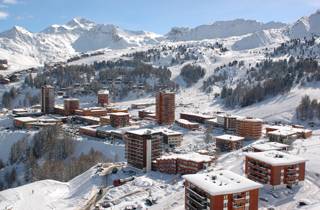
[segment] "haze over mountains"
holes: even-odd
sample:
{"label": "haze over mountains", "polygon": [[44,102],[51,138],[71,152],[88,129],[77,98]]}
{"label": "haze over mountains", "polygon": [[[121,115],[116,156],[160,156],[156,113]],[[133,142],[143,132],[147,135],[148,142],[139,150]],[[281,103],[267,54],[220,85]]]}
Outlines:
{"label": "haze over mountains", "polygon": [[261,23],[254,20],[249,20],[239,19],[228,21],[219,21],[209,25],[203,25],[193,28],[183,28],[175,27],[165,35],[159,35],[155,33],[143,31],[130,31],[111,24],[98,24],[82,18],[76,18],[63,25],[52,25],[40,32],[36,33],[29,32],[27,29],[17,26],[7,31],[0,33],[0,58],[8,59],[12,64],[31,65],[42,64],[45,62],[64,60],[72,55],[81,52],[93,51],[105,48],[114,49],[123,49],[131,47],[148,46],[170,41],[197,41],[205,39],[214,39],[234,37],[240,37],[238,41],[232,46],[232,50],[245,50],[282,42],[290,38],[300,38],[309,37],[313,34],[320,35],[320,12],[318,11],[308,17],[303,17],[291,25],[278,22]]}

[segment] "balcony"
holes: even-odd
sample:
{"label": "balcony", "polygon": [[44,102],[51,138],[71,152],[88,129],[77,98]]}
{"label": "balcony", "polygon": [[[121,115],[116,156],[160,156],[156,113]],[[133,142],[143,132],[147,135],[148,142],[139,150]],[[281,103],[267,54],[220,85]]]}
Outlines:
{"label": "balcony", "polygon": [[195,198],[191,195],[189,195],[187,194],[186,196],[188,200],[188,202],[187,200],[188,204],[197,209],[206,209],[207,207],[207,203],[203,201],[201,202],[200,200],[200,202]]}
{"label": "balcony", "polygon": [[186,188],[187,192],[191,194],[192,195],[196,196],[199,200],[206,201],[207,198],[205,196],[201,195],[197,192],[194,190],[190,188]]}
{"label": "balcony", "polygon": [[268,182],[268,180],[266,179],[260,178],[255,176],[251,174],[248,174],[248,178],[255,181],[265,184],[269,183]]}
{"label": "balcony", "polygon": [[233,205],[233,208],[231,209],[236,210],[245,210],[245,205]]}
{"label": "balcony", "polygon": [[239,206],[241,206],[245,204],[246,202],[246,197],[244,196],[245,197],[240,197],[236,196],[238,197],[233,197],[233,204]]}

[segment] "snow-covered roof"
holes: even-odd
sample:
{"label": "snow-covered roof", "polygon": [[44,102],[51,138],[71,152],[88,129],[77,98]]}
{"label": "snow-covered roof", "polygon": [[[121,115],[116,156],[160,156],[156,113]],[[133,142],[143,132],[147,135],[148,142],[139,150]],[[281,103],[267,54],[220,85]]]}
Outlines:
{"label": "snow-covered roof", "polygon": [[23,122],[33,122],[37,121],[37,119],[30,117],[18,117],[13,119]]}
{"label": "snow-covered roof", "polygon": [[98,94],[109,94],[109,91],[107,90],[100,90],[99,89]]}
{"label": "snow-covered roof", "polygon": [[219,170],[221,171],[216,171],[204,174],[200,174],[184,175],[183,178],[210,194],[211,196],[220,195],[225,195],[234,193],[238,193],[247,191],[260,188],[262,187],[262,185],[246,178],[233,172],[226,170]]}
{"label": "snow-covered roof", "polygon": [[136,130],[131,130],[126,132],[128,133],[138,135],[150,135],[158,133],[160,133],[160,131],[152,129],[140,129]]}
{"label": "snow-covered roof", "polygon": [[162,160],[175,159],[179,159],[191,161],[198,162],[211,162],[213,159],[213,157],[206,155],[202,155],[198,153],[194,152],[190,153],[184,154],[172,154],[164,155],[159,158],[156,159],[158,160]]}
{"label": "snow-covered roof", "polygon": [[218,136],[215,138],[224,140],[229,141],[239,141],[244,140],[244,138],[239,136],[225,134],[223,135]]}
{"label": "snow-covered roof", "polygon": [[182,133],[180,132],[169,129],[160,129],[158,130],[164,134],[165,135],[169,135],[167,136],[174,135],[182,135]]}
{"label": "snow-covered roof", "polygon": [[180,114],[192,116],[199,117],[206,119],[212,119],[215,117],[208,115],[201,114],[189,113],[180,113]]}
{"label": "snow-covered roof", "polygon": [[274,131],[269,131],[268,134],[283,136],[289,136],[294,135],[298,133],[301,133],[310,132],[312,131],[307,129],[301,128],[297,128],[290,126],[278,126],[274,125],[276,126],[268,126],[267,129],[274,129]]}
{"label": "snow-covered roof", "polygon": [[265,151],[263,152],[251,152],[246,154],[247,157],[252,158],[271,165],[274,166],[282,166],[295,164],[302,163],[306,161],[307,160],[296,155],[292,155],[279,151]]}
{"label": "snow-covered roof", "polygon": [[189,120],[182,119],[178,119],[175,121],[182,124],[193,125],[199,125],[199,123],[193,122],[187,121]]}
{"label": "snow-covered roof", "polygon": [[285,148],[290,147],[288,145],[276,142],[269,142],[265,143],[257,144],[252,145],[253,148],[258,150],[261,151],[279,150],[281,150]]}
{"label": "snow-covered roof", "polygon": [[261,119],[256,118],[244,117],[237,117],[238,122],[239,121],[254,122],[261,122],[262,124],[263,120]]}
{"label": "snow-covered roof", "polygon": [[113,113],[110,113],[110,117],[111,116],[113,115],[114,116],[128,116],[129,114],[130,113],[122,112],[117,112]]}

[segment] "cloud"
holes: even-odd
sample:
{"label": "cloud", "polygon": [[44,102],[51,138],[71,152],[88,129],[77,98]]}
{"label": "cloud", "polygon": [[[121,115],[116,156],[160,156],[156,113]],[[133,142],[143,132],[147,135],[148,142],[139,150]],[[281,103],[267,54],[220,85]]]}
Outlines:
{"label": "cloud", "polygon": [[2,3],[5,4],[17,4],[17,0],[2,0]]}
{"label": "cloud", "polygon": [[0,20],[3,20],[5,19],[10,15],[6,12],[0,11]]}

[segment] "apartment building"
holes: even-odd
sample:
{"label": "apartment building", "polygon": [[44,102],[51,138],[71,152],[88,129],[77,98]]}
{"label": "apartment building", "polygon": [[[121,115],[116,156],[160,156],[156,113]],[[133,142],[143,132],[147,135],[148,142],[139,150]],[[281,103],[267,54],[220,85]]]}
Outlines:
{"label": "apartment building", "polygon": [[189,120],[183,119],[178,119],[175,121],[177,125],[183,128],[191,130],[195,130],[199,129],[200,124],[195,122],[190,122]]}
{"label": "apartment building", "polygon": [[285,186],[291,187],[297,184],[305,179],[305,168],[306,160],[295,155],[291,155],[280,151],[267,151],[263,152],[253,152],[246,154],[245,161],[245,173],[249,179],[256,181],[260,183],[270,185],[274,187],[278,187]]}
{"label": "apartment building", "polygon": [[129,122],[130,118],[129,113],[119,112],[115,113],[110,113],[110,125],[115,128],[124,127],[125,127],[129,125]]}
{"label": "apartment building", "polygon": [[216,145],[218,149],[222,152],[231,151],[237,150],[242,148],[244,139],[244,137],[237,136],[225,134],[226,135],[222,135],[215,137]]}
{"label": "apartment building", "polygon": [[147,129],[138,129],[140,130],[127,131],[124,135],[124,140],[126,143],[126,156],[128,164],[145,171],[150,171],[152,166],[152,161],[154,161],[161,156],[161,147],[162,137],[161,132],[153,130]]}
{"label": "apartment building", "polygon": [[212,116],[200,114],[188,113],[180,113],[180,118],[183,119],[190,121],[199,123],[204,124],[206,121],[207,120],[215,118]]}
{"label": "apartment building", "polygon": [[104,106],[109,104],[109,91],[107,90],[100,90],[100,92],[99,90],[97,94],[98,98],[98,103],[100,106]]}
{"label": "apartment building", "polygon": [[182,176],[185,180],[185,210],[198,210],[202,209],[217,210],[258,210],[259,189],[262,185],[237,174],[233,172],[225,170],[218,171],[214,171],[209,173],[186,175]]}
{"label": "apartment building", "polygon": [[170,148],[175,148],[180,146],[183,139],[183,134],[181,132],[173,131],[175,130],[165,129],[161,130],[161,131],[163,138],[163,145],[164,145]]}
{"label": "apartment building", "polygon": [[44,85],[46,86],[42,86],[41,91],[41,111],[45,114],[54,113],[55,99],[54,87],[53,87],[49,85]]}
{"label": "apartment building", "polygon": [[175,93],[163,92],[159,92],[156,97],[156,118],[158,123],[161,124],[173,124],[175,120]]}
{"label": "apartment building", "polygon": [[80,106],[80,103],[79,99],[73,98],[69,98],[64,100],[64,111],[65,115],[74,115],[76,111],[77,110],[78,110]]}
{"label": "apartment building", "polygon": [[252,145],[252,148],[254,152],[261,152],[274,150],[279,151],[287,151],[289,147],[289,145],[276,142],[268,142],[264,143],[261,143]]}
{"label": "apartment building", "polygon": [[255,140],[259,139],[262,135],[262,125],[263,121],[261,119],[251,118],[248,117],[244,118],[239,117],[236,121],[236,127],[235,132],[236,130],[236,135],[243,137],[246,139]]}
{"label": "apartment building", "polygon": [[213,163],[214,159],[212,156],[198,154],[200,153],[195,153],[181,154],[170,154],[162,156],[154,161],[153,167],[154,169],[163,173],[174,174],[193,174],[205,169]]}

